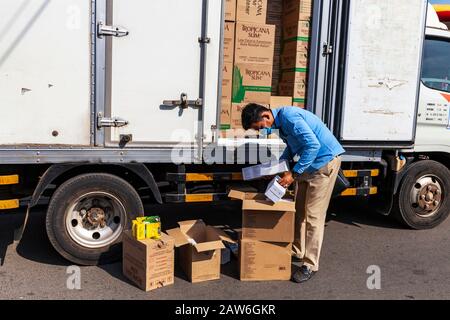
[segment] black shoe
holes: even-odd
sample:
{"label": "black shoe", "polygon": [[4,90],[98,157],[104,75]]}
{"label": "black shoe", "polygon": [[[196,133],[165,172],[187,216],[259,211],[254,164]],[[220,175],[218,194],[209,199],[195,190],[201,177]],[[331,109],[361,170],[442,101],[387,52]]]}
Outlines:
{"label": "black shoe", "polygon": [[304,265],[300,267],[300,269],[296,271],[292,277],[292,280],[297,283],[302,283],[308,281],[316,272],[313,271],[306,266]]}

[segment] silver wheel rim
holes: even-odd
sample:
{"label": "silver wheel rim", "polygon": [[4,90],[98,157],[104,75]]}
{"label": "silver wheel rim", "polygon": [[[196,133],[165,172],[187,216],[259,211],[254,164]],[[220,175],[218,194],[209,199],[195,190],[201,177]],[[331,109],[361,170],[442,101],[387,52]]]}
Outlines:
{"label": "silver wheel rim", "polygon": [[70,237],[78,244],[84,247],[93,249],[107,246],[115,242],[120,236],[126,223],[126,211],[120,200],[111,193],[97,191],[84,194],[73,201],[69,204],[65,212],[65,216],[66,228]]}
{"label": "silver wheel rim", "polygon": [[436,214],[439,210],[442,204],[442,183],[438,177],[434,175],[427,175],[418,179],[413,186],[411,191],[410,198],[411,205],[416,214],[421,217],[428,218]]}

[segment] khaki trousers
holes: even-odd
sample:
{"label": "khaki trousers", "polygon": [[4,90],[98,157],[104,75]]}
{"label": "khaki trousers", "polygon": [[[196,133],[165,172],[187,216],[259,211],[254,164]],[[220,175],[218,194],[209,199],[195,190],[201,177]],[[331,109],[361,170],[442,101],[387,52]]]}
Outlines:
{"label": "khaki trousers", "polygon": [[296,181],[296,206],[294,254],[302,260],[303,264],[307,266],[313,271],[318,271],[319,267],[319,262],[323,240],[326,216],[329,205],[341,164],[341,157],[337,157],[319,170],[313,173],[303,173]]}

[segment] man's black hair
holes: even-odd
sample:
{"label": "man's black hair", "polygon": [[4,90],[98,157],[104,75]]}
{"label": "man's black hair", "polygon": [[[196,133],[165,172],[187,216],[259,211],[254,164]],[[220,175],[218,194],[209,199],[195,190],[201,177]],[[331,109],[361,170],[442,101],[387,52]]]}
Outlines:
{"label": "man's black hair", "polygon": [[263,113],[271,110],[259,104],[251,103],[246,106],[245,107],[242,112],[242,124],[244,129],[246,130],[250,129],[252,124],[263,120],[262,116],[262,112]]}

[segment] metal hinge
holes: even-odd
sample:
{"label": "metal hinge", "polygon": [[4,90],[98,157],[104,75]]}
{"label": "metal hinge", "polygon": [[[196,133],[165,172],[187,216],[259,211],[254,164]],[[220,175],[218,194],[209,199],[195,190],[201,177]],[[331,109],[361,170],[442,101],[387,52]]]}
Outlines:
{"label": "metal hinge", "polygon": [[204,44],[209,44],[211,41],[212,40],[208,37],[202,38],[204,37],[199,37],[198,40],[199,43]]}
{"label": "metal hinge", "polygon": [[203,99],[192,100],[188,100],[188,96],[185,92],[180,95],[180,100],[164,100],[163,103],[164,106],[177,106],[183,109],[185,109],[189,107],[189,106],[196,107],[202,107],[203,105]]}
{"label": "metal hinge", "polygon": [[105,25],[101,20],[98,24],[97,34],[100,39],[104,36],[124,37],[129,35],[129,31],[121,27],[117,26],[111,26]]}
{"label": "metal hinge", "polygon": [[334,50],[333,46],[327,43],[324,43],[323,48],[323,56],[325,56],[333,54]]}
{"label": "metal hinge", "polygon": [[108,127],[121,127],[125,126],[129,124],[129,122],[123,119],[117,117],[111,118],[109,118],[103,117],[102,113],[99,113],[98,116],[98,122],[97,120],[98,126],[99,128]]}

